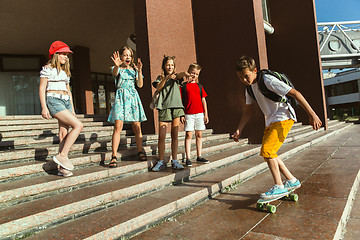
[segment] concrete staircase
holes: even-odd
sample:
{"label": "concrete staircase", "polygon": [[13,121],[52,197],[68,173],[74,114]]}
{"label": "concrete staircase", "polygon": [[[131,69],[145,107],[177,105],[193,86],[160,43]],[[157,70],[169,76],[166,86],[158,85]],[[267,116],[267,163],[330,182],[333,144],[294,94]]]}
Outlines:
{"label": "concrete staircase", "polygon": [[[229,138],[229,134],[213,134],[211,130],[206,130],[204,134],[203,155],[210,160],[210,164],[196,164],[179,171],[174,171],[169,167],[164,171],[156,173],[147,170],[156,162],[157,146],[157,135],[146,135],[143,139],[144,147],[149,159],[148,163],[137,161],[135,141],[130,128],[125,128],[122,135],[119,152],[120,161],[116,169],[106,167],[111,155],[111,143],[112,127],[104,117],[78,115],[79,119],[84,123],[84,128],[76,143],[72,148],[70,157],[75,166],[74,176],[67,178],[57,176],[51,165],[51,157],[57,153],[58,141],[56,120],[46,121],[37,116],[2,117],[0,123],[0,239],[12,239],[28,237],[30,239],[108,239],[130,237],[151,227],[178,213],[190,208],[219,193],[224,189],[243,182],[265,171],[268,167],[258,155],[260,145],[249,145],[246,138],[236,144]],[[295,124],[282,148],[282,158],[287,158],[326,139],[351,125],[335,121],[329,121],[329,130],[312,131],[311,127]],[[180,133],[178,160],[184,158],[184,132]],[[195,140],[193,140],[192,155],[196,155]],[[170,149],[170,139],[167,138],[166,149]]]}

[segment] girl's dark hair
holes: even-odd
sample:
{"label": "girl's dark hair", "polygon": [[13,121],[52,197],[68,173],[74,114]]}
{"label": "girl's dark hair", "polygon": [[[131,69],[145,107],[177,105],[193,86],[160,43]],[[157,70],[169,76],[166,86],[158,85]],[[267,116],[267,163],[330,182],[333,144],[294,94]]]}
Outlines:
{"label": "girl's dark hair", "polygon": [[172,60],[174,64],[174,72],[173,70],[174,74],[176,71],[175,56],[167,56],[165,54],[162,62],[162,71],[161,76],[164,77],[166,76],[166,73],[165,66],[167,62],[167,61]]}

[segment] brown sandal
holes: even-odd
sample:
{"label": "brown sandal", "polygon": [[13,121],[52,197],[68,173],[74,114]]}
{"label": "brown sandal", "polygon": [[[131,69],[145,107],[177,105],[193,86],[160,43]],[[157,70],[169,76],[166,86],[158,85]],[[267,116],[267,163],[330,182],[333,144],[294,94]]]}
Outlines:
{"label": "brown sandal", "polygon": [[138,160],[141,161],[147,161],[147,157],[145,152],[140,151],[139,153],[138,151]]}
{"label": "brown sandal", "polygon": [[109,167],[112,168],[116,168],[117,166],[117,157],[115,156],[114,155],[111,159],[110,164],[109,162]]}

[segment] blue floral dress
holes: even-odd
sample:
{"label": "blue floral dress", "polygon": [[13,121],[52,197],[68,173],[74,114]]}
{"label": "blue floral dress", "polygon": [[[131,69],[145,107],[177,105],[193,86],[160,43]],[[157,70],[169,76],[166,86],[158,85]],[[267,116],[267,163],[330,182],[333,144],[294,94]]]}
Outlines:
{"label": "blue floral dress", "polygon": [[108,122],[115,122],[115,120],[120,120],[125,123],[138,122],[142,122],[147,120],[138,92],[135,88],[135,84],[136,78],[138,73],[132,69],[123,69],[119,68],[118,76],[114,77],[117,88],[115,100],[108,118]]}

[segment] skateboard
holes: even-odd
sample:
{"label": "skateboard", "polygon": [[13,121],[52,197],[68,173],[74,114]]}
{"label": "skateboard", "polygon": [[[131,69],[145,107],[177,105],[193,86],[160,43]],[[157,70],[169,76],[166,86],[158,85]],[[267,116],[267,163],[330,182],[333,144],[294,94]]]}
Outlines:
{"label": "skateboard", "polygon": [[272,202],[281,199],[285,200],[289,200],[297,202],[298,200],[298,195],[294,193],[292,193],[296,190],[295,189],[291,190],[285,195],[272,199],[264,200],[266,199],[261,198],[257,201],[256,208],[263,211],[265,210],[270,213],[275,213],[276,211],[276,207],[277,206],[269,204]]}

